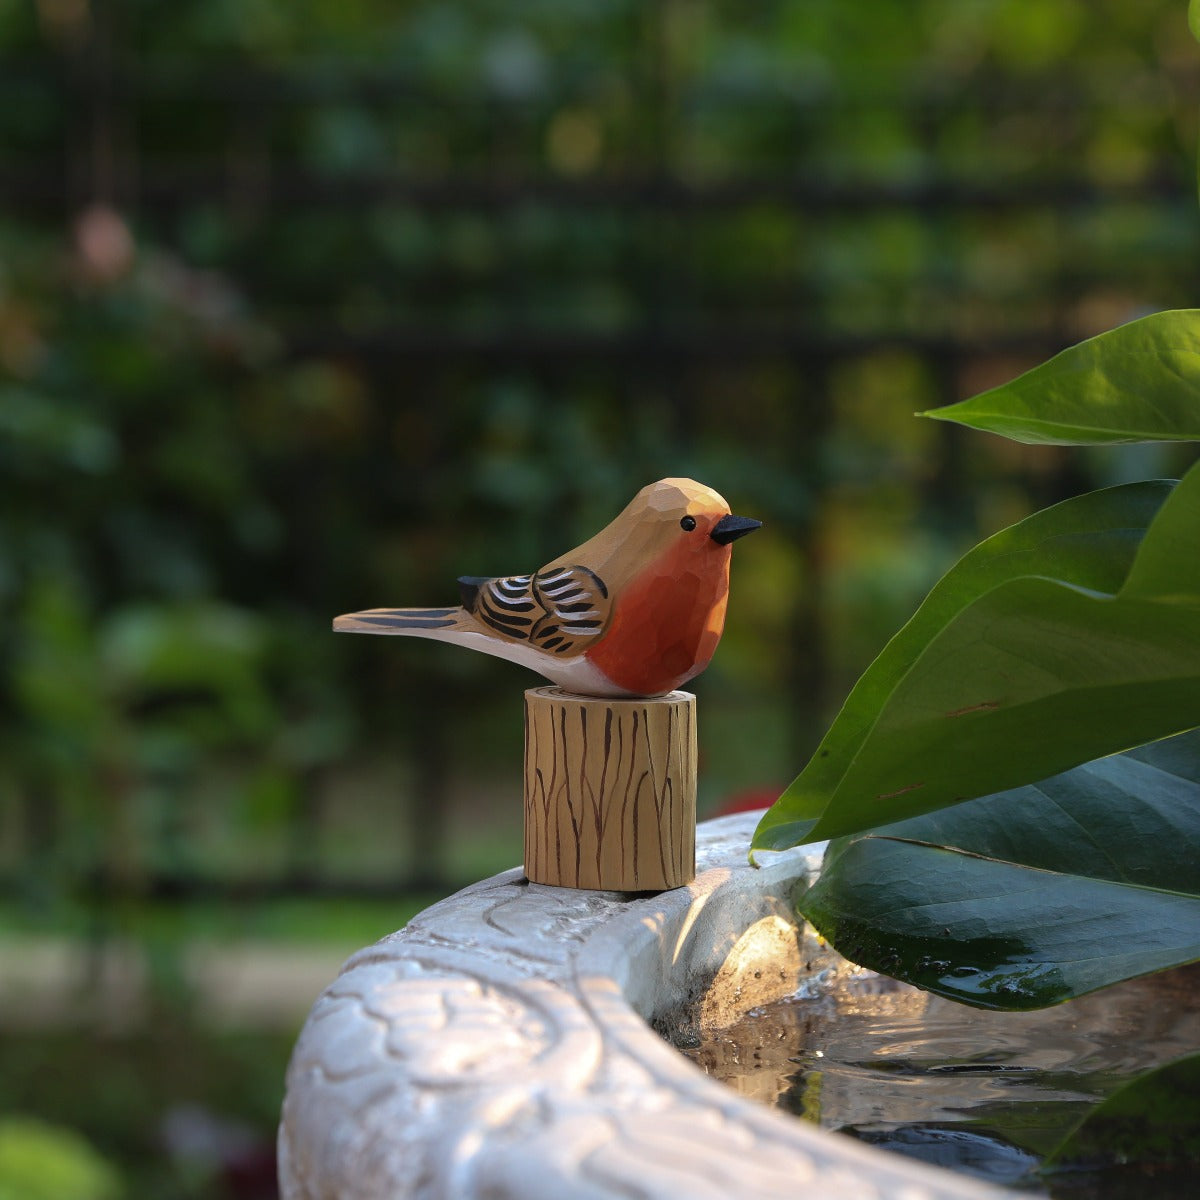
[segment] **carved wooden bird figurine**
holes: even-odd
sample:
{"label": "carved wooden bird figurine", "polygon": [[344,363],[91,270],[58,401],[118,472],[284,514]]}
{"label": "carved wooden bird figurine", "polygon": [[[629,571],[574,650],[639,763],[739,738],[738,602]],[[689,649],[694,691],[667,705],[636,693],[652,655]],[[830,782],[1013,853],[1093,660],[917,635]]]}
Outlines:
{"label": "carved wooden bird figurine", "polygon": [[608,526],[580,546],[530,574],[496,578],[460,577],[461,606],[440,608],[380,608],[338,616],[333,623],[334,631],[415,636],[456,643],[527,666],[570,692],[599,696],[657,696],[675,689],[707,667],[722,634],[727,602],[732,541],[761,526],[758,520],[731,515],[727,502],[714,490],[689,479],[670,478],[646,486]]}

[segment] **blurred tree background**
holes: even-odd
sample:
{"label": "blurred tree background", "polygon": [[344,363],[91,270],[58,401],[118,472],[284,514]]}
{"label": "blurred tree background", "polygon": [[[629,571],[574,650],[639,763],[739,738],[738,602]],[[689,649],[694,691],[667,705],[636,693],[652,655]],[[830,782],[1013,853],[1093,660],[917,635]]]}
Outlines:
{"label": "blurred tree background", "polygon": [[[271,1131],[294,1025],[343,954],[393,928],[435,895],[520,861],[520,690],[537,680],[514,666],[413,641],[332,637],[331,615],[361,606],[449,602],[455,576],[531,570],[604,524],[646,481],[676,473],[703,479],[768,528],[738,548],[726,640],[701,680],[702,812],[794,776],[854,678],[954,557],[979,536],[1082,487],[1173,471],[1172,450],[1031,450],[911,417],[1004,380],[1072,342],[1148,311],[1196,304],[1199,233],[1193,186],[1198,68],[1183,0],[754,0],[475,0],[0,0],[0,1109],[80,1130],[107,1156],[78,1195],[268,1196]],[[28,1156],[65,1133],[0,1124],[0,1181],[13,1138]],[[311,946],[325,946],[314,984],[288,972]],[[253,976],[262,995],[229,1012],[221,1000]],[[262,973],[220,974],[249,946]]]}

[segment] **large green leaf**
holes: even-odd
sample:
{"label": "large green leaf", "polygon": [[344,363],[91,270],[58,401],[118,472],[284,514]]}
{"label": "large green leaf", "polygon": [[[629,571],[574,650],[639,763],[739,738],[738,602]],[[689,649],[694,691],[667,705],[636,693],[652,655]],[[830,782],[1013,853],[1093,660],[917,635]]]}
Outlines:
{"label": "large green leaf", "polygon": [[1035,515],[981,544],[952,569],[862,677],[809,764],[759,823],[753,847],[774,849],[854,832],[1032,781],[1096,758],[1200,724],[1200,554],[1179,552],[1189,529],[1200,529],[1200,468],[1173,489],[1161,482],[1129,485],[1079,497]]}
{"label": "large green leaf", "polygon": [[1131,322],[1069,348],[1012,381],[961,402],[920,414],[935,419],[952,421],[1028,443],[1088,444],[1200,439],[1200,309],[1164,311]]}
{"label": "large green leaf", "polygon": [[1200,730],[1084,765],[1036,784],[985,797],[830,844],[820,878],[799,900],[799,909],[841,954],[859,963],[950,998],[983,1007],[1022,1009],[1044,1007],[1118,981],[1200,958]]}
{"label": "large green leaf", "polygon": [[1126,1084],[1086,1114],[1084,1118],[1045,1159],[1042,1168],[1054,1168],[1073,1161],[1184,1165],[1200,1165],[1200,1052],[1154,1068]]}

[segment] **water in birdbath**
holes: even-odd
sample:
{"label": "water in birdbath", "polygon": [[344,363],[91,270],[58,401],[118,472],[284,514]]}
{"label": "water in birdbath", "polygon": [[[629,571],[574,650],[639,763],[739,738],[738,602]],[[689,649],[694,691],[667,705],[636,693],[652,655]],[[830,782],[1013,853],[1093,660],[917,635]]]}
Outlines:
{"label": "water in birdbath", "polygon": [[1035,1173],[1040,1161],[1094,1104],[1143,1071],[1200,1049],[1200,968],[1200,964],[1131,981],[1053,1008],[1026,1013],[988,1012],[967,1007],[857,968],[808,981],[798,994],[747,1014],[740,1022],[680,1049],[699,1066],[740,1093],[877,1146],[998,1183],[1065,1200],[1159,1200],[1200,1194],[1196,1169],[1163,1171],[1136,1165],[1052,1174],[1047,1181]]}

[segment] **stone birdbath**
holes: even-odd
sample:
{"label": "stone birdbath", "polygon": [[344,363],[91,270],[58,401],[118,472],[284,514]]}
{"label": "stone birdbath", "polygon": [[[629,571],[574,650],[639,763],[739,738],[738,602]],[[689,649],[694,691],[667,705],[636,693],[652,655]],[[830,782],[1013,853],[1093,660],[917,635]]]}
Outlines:
{"label": "stone birdbath", "polygon": [[849,966],[798,921],[790,899],[795,886],[820,867],[820,845],[772,855],[758,869],[747,866],[746,851],[757,814],[740,814],[699,825],[695,882],[654,895],[573,889],[530,883],[518,868],[476,884],[429,908],[402,930],[353,955],[315,1003],[290,1061],[279,1139],[280,1184],[284,1200],[631,1200],[828,1197],[855,1200],[966,1200],[1012,1194],[886,1153],[749,1101],[708,1077],[659,1036],[727,1026],[752,1008],[793,992],[803,980],[834,989]]}

